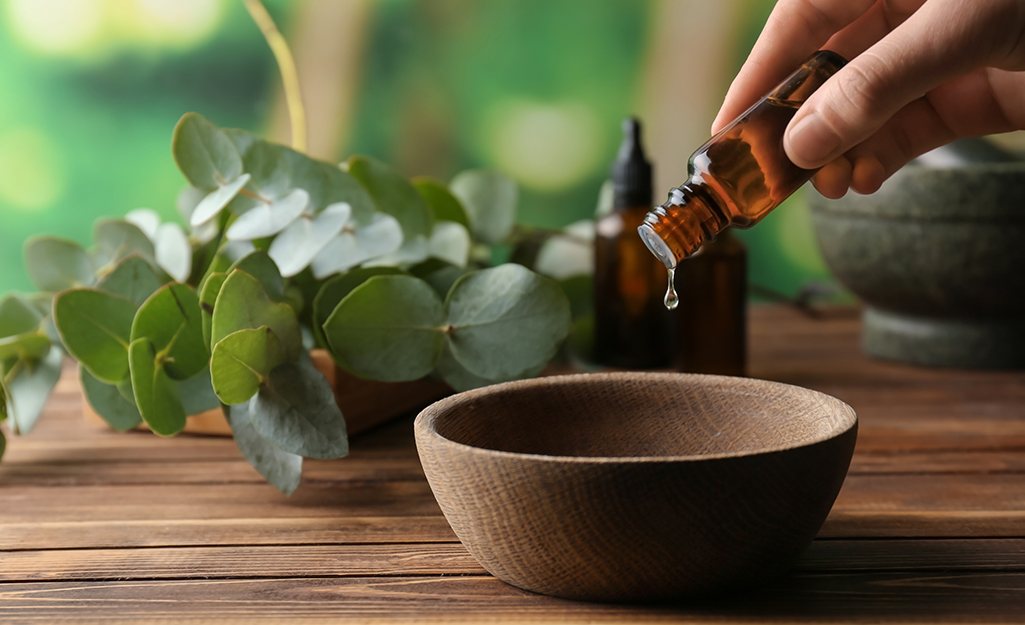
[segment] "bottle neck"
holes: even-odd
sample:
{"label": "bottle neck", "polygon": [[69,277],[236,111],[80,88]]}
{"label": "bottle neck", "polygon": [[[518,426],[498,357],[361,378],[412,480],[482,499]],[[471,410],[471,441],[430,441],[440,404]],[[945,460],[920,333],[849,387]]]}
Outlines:
{"label": "bottle neck", "polygon": [[680,262],[693,254],[707,241],[713,240],[719,232],[729,225],[729,218],[720,208],[707,184],[692,179],[680,187],[672,190],[667,202],[649,212],[638,231],[650,251],[669,268],[673,268]]}

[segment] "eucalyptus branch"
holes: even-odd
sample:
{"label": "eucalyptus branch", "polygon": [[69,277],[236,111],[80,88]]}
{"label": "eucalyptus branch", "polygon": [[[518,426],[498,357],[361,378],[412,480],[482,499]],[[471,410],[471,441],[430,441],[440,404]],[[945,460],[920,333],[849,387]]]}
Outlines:
{"label": "eucalyptus branch", "polygon": [[273,20],[260,0],[244,0],[245,6],[253,20],[257,24],[274,55],[282,77],[283,88],[290,117],[292,136],[292,147],[299,152],[306,152],[307,142],[307,134],[305,110],[302,101],[300,86],[295,62],[287,42],[276,26]]}

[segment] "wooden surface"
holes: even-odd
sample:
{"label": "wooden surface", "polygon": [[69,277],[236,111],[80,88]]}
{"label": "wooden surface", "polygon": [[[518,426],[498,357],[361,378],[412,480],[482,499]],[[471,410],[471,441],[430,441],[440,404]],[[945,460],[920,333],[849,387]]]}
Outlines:
{"label": "wooden surface", "polygon": [[351,457],[336,461],[308,461],[303,484],[290,499],[264,484],[227,438],[193,436],[164,439],[142,432],[119,434],[84,425],[74,377],[67,375],[32,435],[10,439],[0,470],[0,623],[236,621],[242,623],[323,622],[423,622],[962,623],[1025,622],[1025,373],[930,370],[873,361],[859,354],[857,316],[841,310],[814,321],[785,308],[752,310],[750,374],[824,391],[852,405],[860,417],[859,439],[849,476],[824,527],[793,572],[760,592],[681,606],[636,607],[570,602],[520,591],[486,574],[457,542],[428,489],[414,451],[411,418],[398,420],[353,440]]}
{"label": "wooden surface", "polygon": [[622,603],[676,601],[764,584],[789,570],[819,531],[843,483],[856,441],[856,416],[850,407],[833,397],[801,387],[748,378],[629,372],[609,372],[537,378],[474,390],[435,403],[418,416],[413,429],[424,471],[444,515],[468,551],[490,574],[519,588],[562,598]]}

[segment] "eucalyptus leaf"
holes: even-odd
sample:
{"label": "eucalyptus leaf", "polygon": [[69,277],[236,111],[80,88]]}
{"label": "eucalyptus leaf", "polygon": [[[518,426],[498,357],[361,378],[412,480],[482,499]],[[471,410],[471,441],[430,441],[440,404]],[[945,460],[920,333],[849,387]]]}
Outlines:
{"label": "eucalyptus leaf", "polygon": [[313,301],[312,310],[312,326],[317,345],[327,347],[327,341],[324,335],[323,325],[340,302],[355,288],[371,277],[379,275],[393,275],[401,273],[399,269],[388,267],[381,267],[377,268],[357,268],[340,275],[335,276],[325,282],[318,291]]}
{"label": "eucalyptus leaf", "polygon": [[[323,247],[312,260],[312,270],[315,278],[322,279],[335,274],[344,272],[367,261],[396,253],[402,247],[403,239],[402,229],[397,220],[390,215],[376,214],[367,225],[355,226],[351,223]],[[423,240],[421,236],[416,240]]]}
{"label": "eucalyptus leaf", "polygon": [[93,234],[98,251],[105,264],[118,261],[127,256],[137,254],[148,260],[155,259],[155,250],[152,242],[139,227],[122,219],[100,219],[95,224]]}
{"label": "eucalyptus leaf", "polygon": [[447,338],[453,357],[471,373],[482,378],[494,380],[511,378],[550,359],[568,333],[570,326],[570,304],[558,284],[519,265],[507,264],[468,274],[455,283],[445,303],[447,322],[453,327]]}
{"label": "eucalyptus leaf", "polygon": [[275,235],[283,230],[300,216],[309,204],[309,193],[302,189],[294,189],[283,196],[265,203],[261,202],[255,207],[241,215],[227,230],[226,237],[231,241],[246,240],[251,240]]}
{"label": "eucalyptus leaf", "polygon": [[349,173],[332,164],[316,160],[287,148],[281,148],[290,168],[293,186],[307,190],[310,194],[310,207],[315,212],[320,210],[331,204],[342,202],[350,204],[355,220],[361,222],[373,215],[376,211],[374,200],[360,182]]}
{"label": "eucalyptus leaf", "polygon": [[0,362],[12,358],[31,360],[41,358],[51,350],[51,340],[40,327],[24,333],[0,338]]}
{"label": "eucalyptus leaf", "polygon": [[186,224],[190,224],[191,232],[190,236],[196,243],[203,245],[212,241],[219,235],[219,224],[214,220],[209,220],[205,223],[198,226],[191,226],[191,217],[206,194],[192,186],[186,186],[178,195],[176,199],[176,206],[180,215]]}
{"label": "eucalyptus leaf", "polygon": [[363,263],[364,266],[388,266],[411,267],[428,259],[430,250],[428,240],[422,236],[417,236],[411,239],[406,239],[398,249],[392,253],[374,257]]}
{"label": "eucalyptus leaf", "polygon": [[435,220],[440,221],[450,221],[458,223],[469,229],[470,222],[465,209],[461,203],[443,183],[428,177],[419,177],[412,180],[414,186],[427,203]]}
{"label": "eucalyptus leaf", "polygon": [[192,269],[192,248],[181,226],[175,223],[166,223],[159,226],[154,236],[155,258],[157,264],[175,280],[179,282],[185,282],[190,276]]}
{"label": "eucalyptus leaf", "polygon": [[32,331],[38,330],[42,319],[46,315],[39,308],[17,294],[7,294],[0,302],[0,337],[5,337],[17,335]]}
{"label": "eucalyptus leaf", "polygon": [[125,399],[115,386],[103,383],[90,374],[84,367],[79,367],[80,380],[86,399],[96,413],[100,416],[114,429],[118,431],[127,431],[132,429],[142,422],[142,418],[135,404]]}
{"label": "eucalyptus leaf", "polygon": [[254,250],[234,262],[227,268],[226,275],[237,269],[245,272],[258,280],[270,298],[275,301],[286,301],[284,283],[279,268],[267,252],[260,250]]}
{"label": "eucalyptus leaf", "polygon": [[158,274],[150,263],[138,255],[130,255],[121,260],[95,287],[99,290],[126,298],[137,307],[141,306],[143,302],[166,282],[166,278]]}
{"label": "eucalyptus leaf", "polygon": [[428,243],[430,256],[444,261],[458,267],[466,267],[469,255],[471,243],[469,231],[461,224],[450,221],[437,221]]}
{"label": "eucalyptus leaf", "polygon": [[129,375],[128,349],[136,307],[127,299],[97,290],[80,288],[65,291],[57,295],[54,301],[54,320],[63,343],[69,353],[101,381],[114,385]]}
{"label": "eucalyptus leaf", "polygon": [[302,339],[299,325],[292,308],[286,304],[271,301],[260,283],[246,272],[236,269],[229,274],[218,294],[213,313],[211,342],[215,345],[226,336],[240,330],[251,329],[267,326],[276,334],[284,350],[287,360],[295,360],[302,350]]}
{"label": "eucalyptus leaf", "polygon": [[469,170],[457,174],[450,184],[451,193],[460,200],[468,215],[473,234],[483,242],[492,244],[502,242],[510,233],[515,222],[518,197],[518,190],[514,181],[500,172],[485,170]]}
{"label": "eucalyptus leaf", "polygon": [[242,174],[243,166],[241,157],[234,144],[224,131],[199,114],[187,112],[177,123],[172,136],[172,153],[176,163],[192,186],[208,191],[234,180]]}
{"label": "eucalyptus leaf", "polygon": [[26,241],[24,251],[26,269],[32,281],[41,291],[56,292],[71,288],[93,285],[95,268],[86,251],[81,245],[72,241],[55,237],[32,237]]}
{"label": "eucalyptus leaf", "polygon": [[244,170],[252,176],[249,187],[258,195],[268,200],[282,197],[293,187],[290,167],[281,146],[265,141],[243,131],[231,129],[225,131],[242,156]]}
{"label": "eucalyptus leaf", "polygon": [[212,317],[217,297],[227,277],[226,273],[215,272],[208,275],[201,284],[199,289],[200,297],[200,306],[202,313],[202,327],[204,342],[212,351]]}
{"label": "eucalyptus leaf", "polygon": [[540,248],[534,266],[536,271],[557,280],[562,280],[575,276],[588,276],[594,273],[594,255],[593,242],[595,234],[595,223],[590,220],[580,220],[565,227],[562,234],[558,234],[545,241]]}
{"label": "eucalyptus leaf", "polygon": [[457,267],[437,259],[431,259],[411,269],[412,274],[428,283],[440,297],[445,298],[457,280],[474,270],[463,267]]}
{"label": "eucalyptus leaf", "polygon": [[176,384],[165,372],[158,358],[156,348],[148,338],[141,338],[132,342],[129,349],[129,360],[131,364],[131,377],[134,396],[140,414],[152,431],[163,436],[170,436],[182,431],[186,423],[186,414]]}
{"label": "eucalyptus leaf", "polygon": [[221,407],[221,402],[213,390],[210,369],[206,368],[188,379],[177,381],[177,385],[184,409],[187,415],[193,415]]}
{"label": "eucalyptus leaf", "polygon": [[454,391],[461,392],[512,380],[536,377],[545,367],[547,363],[542,363],[516,375],[501,379],[490,379],[482,378],[470,372],[452,355],[451,349],[447,344],[437,365],[436,372]]}
{"label": "eucalyptus leaf", "polygon": [[228,404],[239,404],[247,401],[253,397],[270,374],[271,370],[284,362],[284,353],[277,336],[266,325],[256,329],[241,330],[226,336],[215,345],[211,359],[210,371],[214,390],[221,402]]}
{"label": "eucalyptus leaf", "polygon": [[133,392],[131,377],[129,376],[115,385],[115,387],[123,399],[135,406],[135,402],[134,391]]}
{"label": "eucalyptus leaf", "polygon": [[224,183],[224,185],[218,187],[203,198],[195,208],[190,217],[189,225],[194,228],[202,226],[209,222],[221,212],[242,190],[248,183],[251,176],[247,173]]}
{"label": "eucalyptus leaf", "polygon": [[439,297],[427,283],[411,276],[394,275],[372,277],[349,293],[329,317],[323,329],[332,354],[341,365],[358,376],[385,381],[402,381],[419,379],[432,371],[444,345],[444,309]]}
{"label": "eucalyptus leaf", "polygon": [[354,156],[347,161],[348,170],[363,186],[372,198],[378,210],[389,214],[396,218],[401,225],[404,237],[408,239],[417,236],[428,236],[433,225],[433,220],[429,206],[411,182],[390,165],[366,156]]}
{"label": "eucalyptus leaf", "polygon": [[138,311],[131,328],[131,341],[146,337],[154,346],[168,375],[177,380],[183,380],[191,377],[206,368],[209,361],[209,352],[203,336],[200,302],[194,290],[186,284],[172,283],[163,287],[151,296]]}
{"label": "eucalyptus leaf", "polygon": [[0,460],[3,456],[5,451],[6,445],[6,438],[1,428],[0,431]]}
{"label": "eucalyptus leaf", "polygon": [[269,256],[274,260],[284,277],[290,277],[300,273],[327,244],[340,233],[351,215],[351,207],[346,203],[337,203],[328,206],[320,213],[314,216],[303,215],[294,221],[273,240],[268,251]]}
{"label": "eucalyptus leaf", "polygon": [[345,421],[335,401],[333,390],[325,378],[306,358],[297,362],[289,362],[276,367],[270,374],[269,384],[262,387],[249,404],[250,419],[257,432],[286,452],[309,457],[328,459],[345,456],[349,452]]}
{"label": "eucalyptus leaf", "polygon": [[157,212],[148,208],[139,208],[128,212],[124,217],[124,220],[138,227],[151,241],[155,240],[157,231],[161,224],[161,218]]}
{"label": "eucalyptus leaf", "polygon": [[292,494],[301,482],[302,456],[284,451],[258,433],[251,423],[248,402],[228,407],[227,412],[236,445],[246,459],[268,482],[287,495]]}
{"label": "eucalyptus leaf", "polygon": [[49,396],[61,375],[63,356],[60,350],[51,348],[46,355],[38,359],[28,359],[20,361],[20,365],[14,376],[6,380],[12,431],[18,434],[26,434],[32,430]]}

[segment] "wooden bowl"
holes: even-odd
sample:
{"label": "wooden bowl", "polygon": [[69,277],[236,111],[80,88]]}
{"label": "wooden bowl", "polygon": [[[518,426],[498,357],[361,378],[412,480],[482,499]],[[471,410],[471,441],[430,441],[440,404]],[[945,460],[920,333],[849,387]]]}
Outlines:
{"label": "wooden bowl", "polygon": [[415,435],[420,458],[433,492],[455,533],[480,564],[498,578],[523,589],[570,599],[622,602],[664,601],[737,590],[774,579],[788,569],[821,527],[845,478],[856,440],[857,418],[850,406],[822,393],[783,384],[742,378],[670,373],[601,373],[534,379],[501,384],[451,396],[425,409],[415,421]]}

